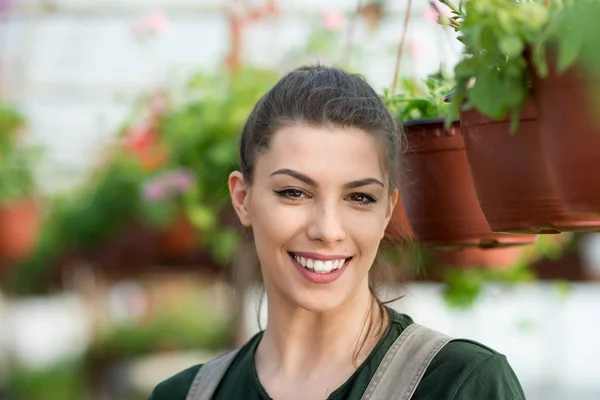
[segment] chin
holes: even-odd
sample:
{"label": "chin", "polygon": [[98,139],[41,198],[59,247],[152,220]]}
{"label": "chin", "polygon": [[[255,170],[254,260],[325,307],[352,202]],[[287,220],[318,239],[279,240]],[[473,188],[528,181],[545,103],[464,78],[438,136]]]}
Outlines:
{"label": "chin", "polygon": [[335,311],[343,306],[347,299],[346,296],[333,290],[326,288],[322,288],[325,290],[313,289],[308,289],[296,294],[293,299],[297,306],[307,311],[321,314]]}

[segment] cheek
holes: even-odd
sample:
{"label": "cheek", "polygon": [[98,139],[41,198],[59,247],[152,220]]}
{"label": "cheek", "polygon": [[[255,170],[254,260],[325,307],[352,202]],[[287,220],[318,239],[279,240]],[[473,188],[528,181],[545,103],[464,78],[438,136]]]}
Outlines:
{"label": "cheek", "polygon": [[252,197],[249,203],[249,214],[251,219],[256,245],[262,249],[269,250],[283,245],[288,241],[295,236],[302,227],[305,218],[301,212],[301,207],[290,207],[281,204],[275,196],[271,196],[262,192],[260,196]]}

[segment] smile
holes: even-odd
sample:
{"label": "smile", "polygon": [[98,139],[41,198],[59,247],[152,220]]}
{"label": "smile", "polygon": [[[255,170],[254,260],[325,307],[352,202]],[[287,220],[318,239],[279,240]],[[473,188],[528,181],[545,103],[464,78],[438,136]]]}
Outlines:
{"label": "smile", "polygon": [[339,269],[343,267],[345,263],[351,259],[351,257],[346,258],[330,259],[326,260],[306,257],[297,255],[293,253],[289,253],[292,258],[299,264],[306,269],[316,273],[323,274],[328,274]]}

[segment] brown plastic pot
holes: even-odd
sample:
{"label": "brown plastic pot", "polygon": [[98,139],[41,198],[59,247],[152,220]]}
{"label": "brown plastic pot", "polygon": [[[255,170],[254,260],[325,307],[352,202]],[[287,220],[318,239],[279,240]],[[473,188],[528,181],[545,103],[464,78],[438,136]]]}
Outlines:
{"label": "brown plastic pot", "polygon": [[591,92],[600,93],[600,80],[591,78],[580,69],[572,68],[559,76],[554,68],[554,59],[549,61],[550,74],[545,80],[534,76],[534,94],[539,108],[541,129],[544,134],[545,151],[552,179],[560,196],[569,210],[574,212],[600,214],[600,118],[598,110],[590,95]]}
{"label": "brown plastic pot", "polygon": [[35,200],[29,199],[24,199],[4,204],[0,206],[0,264],[6,266],[21,261],[31,253],[38,239],[41,217],[40,206]]}
{"label": "brown plastic pot", "polygon": [[567,211],[551,179],[544,152],[543,137],[538,119],[538,114],[535,102],[531,99],[526,105],[520,116],[518,131],[511,135],[509,119],[495,121],[481,114],[474,108],[461,112],[461,125],[465,139],[466,150],[479,202],[492,231],[518,233],[557,233],[565,231],[594,231],[600,229],[600,217],[576,215]]}
{"label": "brown plastic pot", "polygon": [[166,229],[160,233],[158,240],[158,246],[160,255],[167,257],[182,257],[190,254],[199,247],[199,233],[196,228],[185,215],[181,214],[176,216],[171,225]]}
{"label": "brown plastic pot", "polygon": [[458,122],[454,122],[449,130],[445,130],[443,119],[413,121],[403,124],[408,141],[409,148],[405,157],[407,164],[404,172],[407,179],[405,188],[402,192],[402,197],[409,221],[419,242],[425,246],[449,248],[479,247],[484,248],[503,247],[530,244],[535,241],[536,235],[501,234],[492,232],[479,204],[471,176],[465,148],[464,139]]}

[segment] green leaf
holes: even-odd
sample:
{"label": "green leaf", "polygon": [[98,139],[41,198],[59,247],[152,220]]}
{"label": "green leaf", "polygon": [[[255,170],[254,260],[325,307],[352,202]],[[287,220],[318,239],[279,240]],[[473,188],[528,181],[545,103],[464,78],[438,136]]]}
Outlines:
{"label": "green leaf", "polygon": [[522,40],[517,36],[505,36],[500,38],[499,44],[500,50],[510,58],[517,57],[521,55],[524,49],[524,44]]}
{"label": "green leaf", "polygon": [[579,55],[582,45],[583,39],[581,35],[574,32],[569,33],[571,34],[564,34],[559,44],[557,65],[557,69],[559,73],[563,72],[571,66],[577,59]]}

